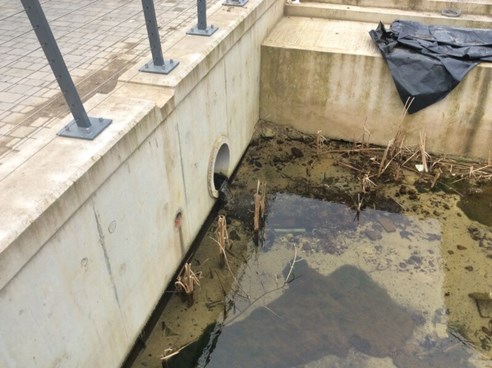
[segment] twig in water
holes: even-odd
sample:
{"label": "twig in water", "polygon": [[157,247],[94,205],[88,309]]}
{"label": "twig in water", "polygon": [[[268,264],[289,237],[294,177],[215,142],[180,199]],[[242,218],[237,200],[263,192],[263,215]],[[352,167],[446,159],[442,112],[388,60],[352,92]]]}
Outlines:
{"label": "twig in water", "polygon": [[[240,290],[244,293],[246,298],[249,300],[250,298],[249,294],[242,288],[239,282],[236,277],[232,271],[226,252],[223,252],[224,262],[227,267],[230,274],[237,286],[239,290]],[[218,240],[211,238],[214,241],[218,243],[219,243]]]}
{"label": "twig in water", "polygon": [[431,184],[431,188],[432,190],[435,186],[438,180],[441,176],[442,175],[442,171],[440,168],[434,177]]}
{"label": "twig in water", "polygon": [[354,170],[360,172],[362,172],[362,170],[351,165],[342,161],[339,161],[338,164]]}
{"label": "twig in water", "polygon": [[361,189],[363,193],[367,193],[368,192],[370,187],[376,187],[376,185],[370,178],[369,173],[366,173],[361,179]]}
{"label": "twig in water", "polygon": [[290,282],[289,279],[293,271],[295,263],[298,261],[297,258],[297,247],[294,246],[294,257],[292,261],[290,263],[290,268],[288,273],[285,279],[283,286]]}
{"label": "twig in water", "polygon": [[323,154],[332,153],[345,153],[349,154],[354,153],[373,152],[383,151],[387,148],[375,147],[368,147],[366,148],[360,148],[352,149],[354,148],[341,149],[337,149],[327,150],[322,152]]}
{"label": "twig in water", "polygon": [[270,308],[266,306],[264,306],[262,307],[266,309],[270,312],[275,316],[280,319],[284,319],[276,313]]}
{"label": "twig in water", "polygon": [[251,302],[247,307],[238,314],[228,321],[227,320],[227,324],[230,324],[238,318],[247,310],[260,300],[266,296],[283,288],[288,284],[294,280],[289,280],[291,276],[294,269],[295,263],[296,263],[302,260],[303,259],[298,259],[297,252],[297,247],[294,247],[295,252],[294,253],[294,257],[292,261],[290,261],[290,268],[288,273],[283,283],[279,286],[271,290],[267,291],[252,301]]}

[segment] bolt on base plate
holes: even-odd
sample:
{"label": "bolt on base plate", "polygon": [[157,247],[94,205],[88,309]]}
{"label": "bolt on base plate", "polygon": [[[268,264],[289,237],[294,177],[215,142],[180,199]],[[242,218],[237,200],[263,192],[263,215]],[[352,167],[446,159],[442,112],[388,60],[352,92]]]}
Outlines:
{"label": "bolt on base plate", "polygon": [[187,32],[185,32],[189,35],[190,35],[210,36],[218,30],[218,27],[216,27],[212,25],[209,26],[204,29],[201,29],[196,26],[192,28]]}
{"label": "bolt on base plate", "polygon": [[223,5],[230,6],[238,6],[242,7],[249,1],[247,0],[225,0],[223,4]]}
{"label": "bolt on base plate", "polygon": [[168,74],[180,63],[177,61],[175,61],[172,59],[168,60],[165,60],[163,64],[164,65],[155,65],[153,61],[151,61],[139,69],[139,71],[144,72],[160,74]]}
{"label": "bolt on base plate", "polygon": [[444,16],[449,17],[460,17],[461,15],[461,9],[457,9],[447,8],[443,10],[442,10],[441,14]]}
{"label": "bolt on base plate", "polygon": [[94,118],[89,117],[89,119],[91,126],[87,128],[77,126],[77,125],[74,119],[56,134],[59,136],[82,139],[88,140],[92,140],[96,137],[108,126],[112,123],[112,119]]}

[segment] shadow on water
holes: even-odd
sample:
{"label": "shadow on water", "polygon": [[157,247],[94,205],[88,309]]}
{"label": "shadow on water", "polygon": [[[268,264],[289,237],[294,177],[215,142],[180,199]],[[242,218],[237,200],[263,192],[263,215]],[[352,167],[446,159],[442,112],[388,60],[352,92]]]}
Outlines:
{"label": "shadow on water", "polygon": [[[216,324],[210,325],[199,340],[183,350],[179,356],[163,365],[168,368],[203,367],[237,367],[280,368],[301,366],[330,354],[341,358],[346,357],[351,349],[372,357],[391,357],[397,368],[468,367],[463,351],[435,352],[422,359],[406,352],[405,344],[412,335],[415,327],[422,323],[422,317],[405,309],[393,301],[385,290],[375,283],[367,273],[354,266],[344,265],[325,277],[309,267],[305,261],[299,261],[285,294],[265,307],[257,309],[245,319],[226,327]],[[284,271],[285,278],[289,270],[288,266]]]}
{"label": "shadow on water", "polygon": [[488,226],[492,226],[492,185],[488,185],[483,187],[478,190],[468,191],[466,195],[458,202],[458,205],[463,211],[470,219],[481,223]]}
{"label": "shadow on water", "polygon": [[[255,309],[246,318],[230,324],[226,319],[225,325],[218,323],[210,324],[200,339],[186,347],[179,355],[162,365],[169,368],[200,367],[246,367],[269,368],[302,367],[311,362],[331,356],[342,361],[352,352],[375,358],[388,358],[393,362],[389,367],[406,368],[429,368],[433,367],[460,368],[472,367],[467,362],[469,356],[465,349],[456,348],[456,341],[452,336],[438,341],[428,338],[422,343],[422,356],[416,356],[408,346],[409,340],[424,323],[425,319],[421,313],[399,305],[390,296],[367,272],[353,265],[343,264],[326,276],[311,268],[305,260],[298,260],[282,294],[266,305]],[[371,209],[362,212],[358,220],[353,219],[355,211],[346,205],[289,194],[278,193],[270,198],[267,223],[267,241],[272,242],[284,232],[317,234],[322,229],[332,234],[356,232],[358,226],[372,232],[369,237],[377,242],[385,233],[390,232],[405,237],[416,239],[418,234],[411,234],[408,230],[413,226],[405,216]],[[342,254],[347,249],[339,249],[336,239],[326,232],[322,234],[323,244],[318,254],[323,257]],[[409,257],[408,265],[398,266],[420,272],[423,262],[417,255]],[[283,271],[283,279],[287,278],[290,268],[288,264]],[[435,243],[441,238],[437,237],[425,240]],[[270,247],[266,246],[260,254],[269,252]],[[340,367],[357,366],[343,363]]]}
{"label": "shadow on water", "polygon": [[331,354],[342,357],[347,355],[351,347],[370,356],[382,357],[388,356],[401,349],[406,341],[412,334],[415,323],[411,315],[391,300],[385,290],[380,287],[364,272],[353,266],[345,265],[326,277],[311,269],[305,261],[297,262],[293,280],[284,294],[265,308],[258,308],[247,318],[224,329],[213,352],[211,352],[209,367],[264,367],[277,368],[301,365]]}
{"label": "shadow on water", "polygon": [[[449,179],[437,184],[436,188],[444,191],[449,194],[459,194],[460,198],[458,202],[458,206],[470,220],[476,221],[487,226],[492,226],[492,183],[488,183],[472,184],[471,182],[464,180],[449,180]],[[428,189],[420,185],[416,187],[420,191],[427,191]]]}

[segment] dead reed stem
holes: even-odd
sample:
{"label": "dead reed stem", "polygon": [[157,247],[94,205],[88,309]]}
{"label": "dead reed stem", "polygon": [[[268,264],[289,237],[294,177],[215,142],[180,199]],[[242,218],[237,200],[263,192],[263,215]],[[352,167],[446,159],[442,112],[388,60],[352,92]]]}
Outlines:
{"label": "dead reed stem", "polygon": [[[461,196],[463,195],[449,185],[465,180],[471,180],[478,183],[492,180],[492,149],[488,153],[488,157],[482,162],[459,157],[454,158],[442,157],[435,159],[427,153],[427,137],[425,131],[421,130],[418,145],[404,146],[405,137],[403,124],[408,111],[414,100],[413,98],[408,98],[400,117],[398,130],[385,148],[379,147],[372,147],[367,144],[367,138],[370,133],[364,123],[361,141],[351,147],[342,149],[325,150],[321,153],[347,153],[337,161],[338,165],[346,167],[357,173],[362,194],[370,191],[372,186],[376,186],[379,178],[390,169],[393,180],[400,181],[405,170],[412,171],[417,170],[420,174],[420,180],[428,183],[431,189],[435,188],[438,183]],[[452,178],[452,182],[448,185],[441,180],[443,177]]]}
{"label": "dead reed stem", "polygon": [[225,215],[219,215],[218,217],[216,234],[217,238],[217,242],[219,246],[220,258],[220,264],[222,268],[226,262],[226,246],[231,249],[231,245],[227,229],[227,224]]}
{"label": "dead reed stem", "polygon": [[325,141],[326,141],[326,139],[322,134],[321,136],[322,130],[318,130],[317,132],[316,139],[316,149],[318,157],[321,153],[322,153]]}
{"label": "dead reed stem", "polygon": [[254,222],[253,226],[254,236],[254,241],[257,246],[259,244],[260,236],[260,230],[264,224],[265,207],[266,187],[266,183],[262,182],[258,179],[256,192],[254,195],[254,202],[255,206],[254,211]]}
{"label": "dead reed stem", "polygon": [[414,100],[414,97],[411,98],[409,97],[406,102],[403,110],[400,116],[399,126],[394,138],[389,141],[382,158],[380,164],[377,176],[379,178],[387,169],[396,156],[401,154],[403,146],[405,135],[403,128],[403,123],[408,111]]}
{"label": "dead reed stem", "polygon": [[384,171],[386,160],[388,156],[389,150],[392,143],[392,140],[390,140],[383,154],[383,156],[381,160],[377,176],[379,178]]}
{"label": "dead reed stem", "polygon": [[[228,233],[227,226],[227,218],[223,215],[219,215],[217,222],[216,239],[210,238],[217,243],[219,247],[219,251],[220,263],[221,268],[226,265],[231,276],[236,283],[238,287],[245,295],[245,297],[249,299],[249,295],[241,288],[239,282],[232,271],[229,260],[227,254],[228,249],[231,249],[232,247]],[[222,284],[221,285],[225,294],[225,290]],[[230,250],[229,251],[233,256],[234,254]],[[219,283],[221,281],[219,276]]]}
{"label": "dead reed stem", "polygon": [[[370,130],[367,127],[367,116],[366,118],[363,125],[363,132],[361,140],[361,147],[364,148],[368,146],[371,134]],[[366,139],[366,135],[367,133],[367,137]]]}
{"label": "dead reed stem", "polygon": [[419,144],[420,149],[422,162],[423,170],[426,173],[430,172],[429,171],[427,161],[428,154],[426,151],[426,135],[424,131],[420,131],[420,146]]}

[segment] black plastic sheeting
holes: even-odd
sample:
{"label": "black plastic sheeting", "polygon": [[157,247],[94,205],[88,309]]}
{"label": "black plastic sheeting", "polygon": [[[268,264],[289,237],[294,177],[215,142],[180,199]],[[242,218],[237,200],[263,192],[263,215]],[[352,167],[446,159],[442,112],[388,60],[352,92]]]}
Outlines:
{"label": "black plastic sheeting", "polygon": [[442,26],[431,26],[409,21],[396,20],[392,24],[388,32],[381,22],[376,30],[369,31],[371,37],[380,50],[389,67],[401,99],[406,104],[409,98],[415,97],[408,111],[414,113],[444,98],[465,76],[469,71],[482,61],[492,62],[492,30],[486,29],[470,29]]}

